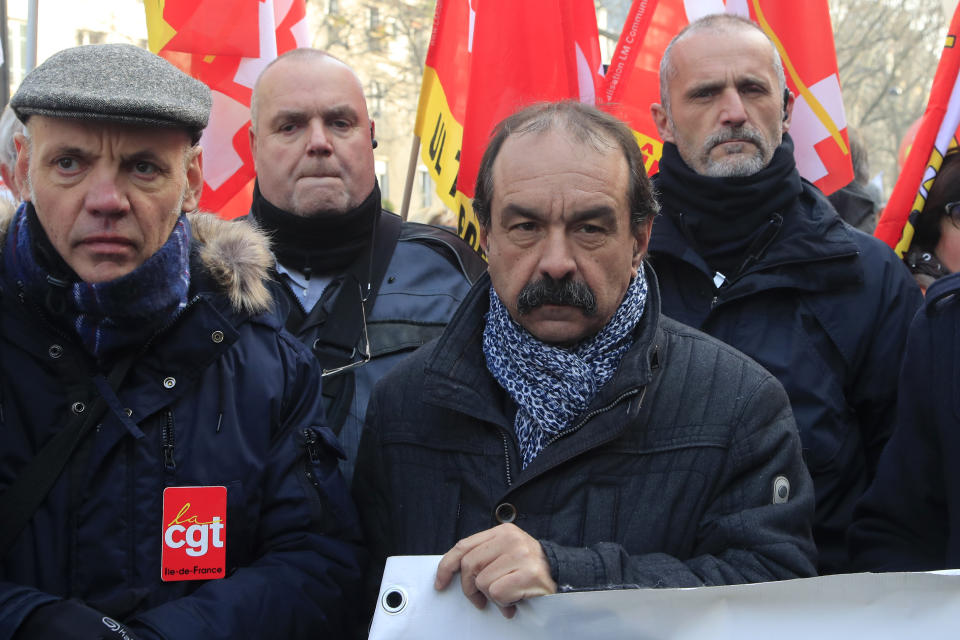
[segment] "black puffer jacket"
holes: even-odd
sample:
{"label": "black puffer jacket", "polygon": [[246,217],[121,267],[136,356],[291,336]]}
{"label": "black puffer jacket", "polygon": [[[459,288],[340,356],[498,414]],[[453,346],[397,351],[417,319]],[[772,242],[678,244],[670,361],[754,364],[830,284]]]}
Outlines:
{"label": "black puffer jacket", "polygon": [[[656,279],[648,267],[649,292],[646,314],[637,327],[635,341],[614,375],[571,429],[551,444],[522,472],[512,418],[513,402],[486,369],[481,342],[490,283],[487,276],[477,283],[441,337],[420,350],[384,378],[374,390],[359,454],[354,491],[374,558],[381,563],[389,555],[445,553],[461,538],[510,520],[542,543],[558,585],[577,588],[617,585],[676,587],[763,581],[813,575],[815,553],[810,534],[813,505],[812,484],[801,457],[797,433],[783,389],[775,379],[743,355],[705,335],[660,316]],[[782,502],[774,495],[789,484],[789,498]]]}
{"label": "black puffer jacket", "polygon": [[[813,533],[819,549],[821,574],[846,569],[845,536],[855,504],[873,477],[878,457],[892,429],[899,367],[909,322],[923,301],[919,290],[902,261],[883,243],[844,224],[820,191],[806,183],[791,209],[783,213],[783,226],[765,253],[738,277],[718,289],[713,284],[713,273],[675,224],[669,213],[657,218],[650,245],[651,261],[660,277],[664,314],[708,333],[752,357],[778,378],[788,393],[804,447],[804,456],[816,486],[817,510]],[[672,204],[664,199],[662,206],[668,211]]]}

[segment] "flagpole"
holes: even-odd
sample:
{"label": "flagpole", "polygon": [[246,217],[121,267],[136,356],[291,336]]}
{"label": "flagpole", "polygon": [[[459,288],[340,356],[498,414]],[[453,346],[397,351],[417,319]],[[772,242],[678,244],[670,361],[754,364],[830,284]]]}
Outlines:
{"label": "flagpole", "polygon": [[0,71],[0,83],[2,83],[2,88],[0,88],[0,93],[4,106],[9,100],[9,91],[10,75],[9,71],[10,53],[7,35],[8,29],[8,23],[7,0],[0,0],[0,19],[2,19],[2,29],[0,29],[0,51],[3,55],[2,73]]}
{"label": "flagpole", "polygon": [[418,160],[420,144],[420,138],[414,134],[412,143],[408,167],[404,189],[401,210],[401,217],[404,222],[408,219],[409,208],[412,192],[413,182]]}
{"label": "flagpole", "polygon": [[25,71],[29,72],[36,67],[37,59],[37,33],[38,11],[38,0],[29,0],[28,7],[27,36],[27,54],[26,67]]}

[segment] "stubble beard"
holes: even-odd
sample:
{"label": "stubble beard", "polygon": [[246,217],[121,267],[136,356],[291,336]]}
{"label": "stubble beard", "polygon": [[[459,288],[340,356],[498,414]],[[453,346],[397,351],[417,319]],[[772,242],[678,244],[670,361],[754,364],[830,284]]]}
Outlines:
{"label": "stubble beard", "polygon": [[[718,178],[743,177],[754,175],[769,165],[776,148],[781,144],[771,145],[760,131],[749,125],[742,125],[738,127],[726,127],[708,136],[694,156],[686,146],[677,145],[681,157],[689,167],[701,175]],[[711,152],[716,146],[731,140],[743,140],[743,144],[752,143],[755,149],[753,154],[739,153],[726,154],[718,160],[711,156]],[[676,140],[682,139],[671,119],[670,123]]]}
{"label": "stubble beard", "polygon": [[311,192],[300,194],[295,191],[291,200],[292,207],[290,212],[298,216],[307,218],[343,215],[352,210],[349,194],[342,192],[334,194],[318,194]]}

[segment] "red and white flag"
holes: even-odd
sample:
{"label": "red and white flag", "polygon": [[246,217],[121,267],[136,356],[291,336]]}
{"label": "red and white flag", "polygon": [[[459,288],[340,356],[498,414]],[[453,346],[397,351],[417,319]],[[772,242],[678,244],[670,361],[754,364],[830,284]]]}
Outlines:
{"label": "red and white flag", "polygon": [[250,206],[255,171],[248,141],[249,109],[254,82],[265,66],[280,54],[297,47],[309,46],[304,0],[145,0],[150,49],[209,86],[214,97],[210,122],[202,137],[204,185],[200,208],[230,218],[245,214]]}
{"label": "red and white flag", "polygon": [[913,238],[915,220],[923,209],[927,196],[949,148],[957,145],[957,136],[960,125],[960,47],[958,41],[960,34],[960,6],[955,11],[949,28],[942,55],[935,74],[928,104],[890,198],[878,222],[874,235],[889,245],[902,257],[909,248]]}
{"label": "red and white flag", "polygon": [[494,125],[519,109],[539,101],[578,99],[593,105],[602,67],[594,2],[583,0],[437,0],[432,38],[427,56],[415,130],[421,141],[421,157],[438,187],[437,192],[445,204],[458,215],[458,233],[478,250],[478,230],[471,204],[479,163]]}
{"label": "red and white flag", "polygon": [[795,146],[795,156],[800,174],[828,194],[850,183],[853,177],[846,126],[827,0],[784,1],[780,0],[634,0],[598,98],[599,104],[631,125],[645,156],[648,173],[655,173],[663,148],[649,109],[650,103],[659,102],[659,65],[663,52],[671,39],[690,22],[706,15],[725,12],[749,18],[758,24],[774,43],[783,61],[788,86],[796,97],[790,130]]}

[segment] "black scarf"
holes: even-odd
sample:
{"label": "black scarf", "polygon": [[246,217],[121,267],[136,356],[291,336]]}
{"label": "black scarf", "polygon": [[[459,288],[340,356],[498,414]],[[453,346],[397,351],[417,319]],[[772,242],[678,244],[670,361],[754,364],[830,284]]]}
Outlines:
{"label": "black scarf", "polygon": [[259,185],[255,184],[251,214],[261,228],[270,235],[273,250],[279,264],[306,274],[327,274],[345,271],[370,243],[374,227],[381,211],[381,195],[377,183],[367,198],[355,208],[343,214],[309,216],[301,216],[282,210],[269,202],[260,194]]}
{"label": "black scarf", "polygon": [[759,238],[770,234],[771,224],[786,213],[802,190],[801,180],[795,164],[793,142],[785,133],[782,142],[765,168],[750,176],[717,178],[700,175],[687,166],[673,143],[664,143],[657,181],[665,214],[670,216],[692,244],[697,253],[714,269],[731,276],[735,274]]}

